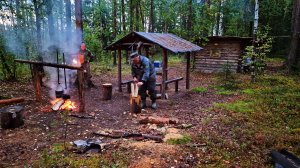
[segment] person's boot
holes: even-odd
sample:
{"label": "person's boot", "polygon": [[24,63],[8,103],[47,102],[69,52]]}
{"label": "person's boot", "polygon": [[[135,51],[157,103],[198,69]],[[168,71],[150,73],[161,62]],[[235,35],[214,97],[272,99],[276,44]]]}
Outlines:
{"label": "person's boot", "polygon": [[152,107],[152,109],[156,109],[157,107],[156,101],[152,101],[151,109]]}
{"label": "person's boot", "polygon": [[141,108],[144,109],[146,108],[146,100],[142,100],[141,103]]}

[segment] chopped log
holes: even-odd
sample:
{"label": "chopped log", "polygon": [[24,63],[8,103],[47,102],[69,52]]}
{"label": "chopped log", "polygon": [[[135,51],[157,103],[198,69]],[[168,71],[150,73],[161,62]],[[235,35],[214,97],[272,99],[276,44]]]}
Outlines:
{"label": "chopped log", "polygon": [[64,104],[65,100],[63,99],[62,99],[58,101],[52,106],[52,110],[54,111],[58,111],[63,104]]}
{"label": "chopped log", "polygon": [[11,107],[5,108],[1,110],[0,111],[0,122],[1,128],[6,129],[12,128],[16,128],[22,126],[24,124],[23,115],[23,106],[13,106]]}
{"label": "chopped log", "polygon": [[102,85],[102,93],[103,91],[102,98],[104,100],[111,100],[112,96],[112,84],[110,83],[106,83]]}
{"label": "chopped log", "polygon": [[14,104],[22,102],[26,101],[25,100],[24,98],[10,98],[12,99],[8,99],[0,100],[0,105],[7,105]]}
{"label": "chopped log", "polygon": [[95,117],[91,116],[82,115],[78,114],[70,114],[69,116],[83,119],[95,119]]}
{"label": "chopped log", "polygon": [[130,103],[130,112],[133,113],[141,113],[142,110],[140,105],[141,101],[141,97],[138,94],[138,87],[136,83],[131,83],[131,88]]}
{"label": "chopped log", "polygon": [[174,118],[167,118],[159,117],[155,117],[149,116],[151,117],[142,117],[140,121],[138,122],[141,124],[149,124],[147,123],[160,125],[169,124],[175,124],[179,123],[178,119]]}

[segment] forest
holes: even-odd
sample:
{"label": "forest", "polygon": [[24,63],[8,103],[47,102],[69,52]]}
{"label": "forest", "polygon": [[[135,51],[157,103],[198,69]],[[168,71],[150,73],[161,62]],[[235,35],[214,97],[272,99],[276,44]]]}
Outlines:
{"label": "forest", "polygon": [[[300,24],[300,0],[0,0],[0,167],[160,167],[271,167],[276,164],[285,167],[300,167],[300,44],[299,40]],[[157,96],[157,108],[146,107],[142,109],[140,89],[135,97],[132,78],[133,55],[134,50],[152,62],[156,73],[155,92]],[[147,87],[148,98],[143,102],[149,105],[151,96]],[[174,52],[171,48],[187,47],[181,51]],[[80,50],[84,50],[83,63],[80,57]],[[198,50],[189,50],[190,45]],[[84,43],[87,49],[82,49]],[[140,112],[135,112],[137,106]]]}

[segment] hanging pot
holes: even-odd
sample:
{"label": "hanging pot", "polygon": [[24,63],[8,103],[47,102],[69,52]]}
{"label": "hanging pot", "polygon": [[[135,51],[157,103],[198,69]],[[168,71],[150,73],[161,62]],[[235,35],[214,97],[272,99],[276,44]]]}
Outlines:
{"label": "hanging pot", "polygon": [[62,86],[59,84],[58,85],[55,91],[56,98],[62,98],[63,94],[64,94],[64,90]]}

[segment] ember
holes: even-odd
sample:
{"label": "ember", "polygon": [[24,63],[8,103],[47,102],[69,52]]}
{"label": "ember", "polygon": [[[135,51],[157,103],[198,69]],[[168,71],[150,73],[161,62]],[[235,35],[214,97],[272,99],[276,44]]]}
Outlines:
{"label": "ember", "polygon": [[70,110],[70,111],[76,108],[75,103],[68,99],[66,100],[62,98],[56,98],[55,100],[51,101],[52,106],[52,110],[56,111],[61,110]]}

